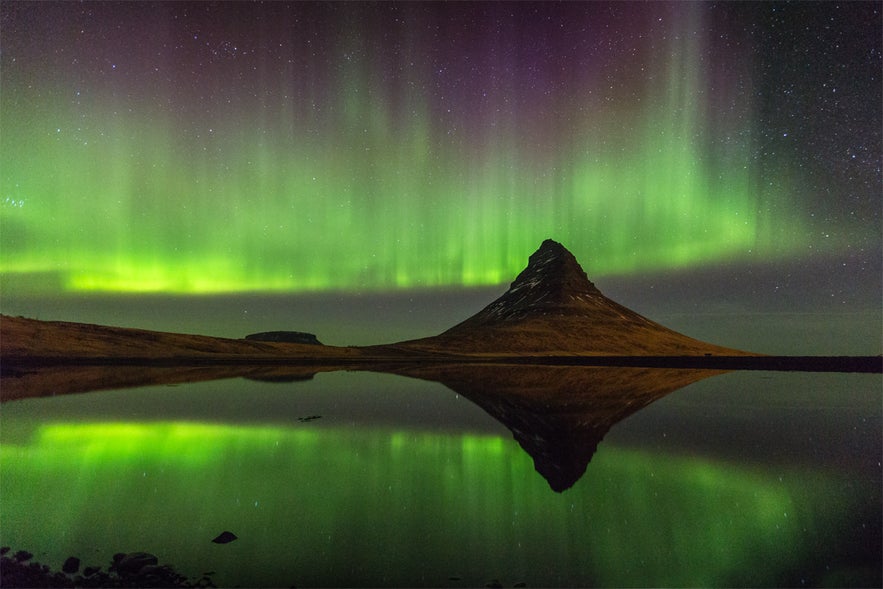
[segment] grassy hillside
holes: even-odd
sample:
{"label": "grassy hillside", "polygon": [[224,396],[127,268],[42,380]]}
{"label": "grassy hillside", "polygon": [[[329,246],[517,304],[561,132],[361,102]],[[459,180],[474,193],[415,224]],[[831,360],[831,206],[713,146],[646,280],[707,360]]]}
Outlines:
{"label": "grassy hillside", "polygon": [[217,359],[246,357],[255,359],[286,358],[333,359],[357,357],[362,353],[356,348],[290,343],[274,343],[162,332],[79,323],[35,320],[20,317],[0,316],[0,351],[5,361],[25,358],[90,360],[124,358],[147,360]]}

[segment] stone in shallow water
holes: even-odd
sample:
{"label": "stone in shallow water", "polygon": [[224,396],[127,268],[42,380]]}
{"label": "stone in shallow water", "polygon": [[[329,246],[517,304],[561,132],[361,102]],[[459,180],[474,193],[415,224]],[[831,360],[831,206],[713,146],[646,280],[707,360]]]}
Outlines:
{"label": "stone in shallow water", "polygon": [[227,531],[222,532],[222,533],[212,540],[213,543],[224,544],[231,542],[238,538],[234,533]]}
{"label": "stone in shallow water", "polygon": [[67,558],[63,564],[62,569],[63,573],[71,574],[75,573],[79,570],[80,564],[80,559],[76,557],[72,556]]}
{"label": "stone in shallow water", "polygon": [[128,575],[133,575],[139,573],[144,567],[158,564],[158,558],[152,554],[144,552],[134,552],[123,555],[120,559],[114,558],[115,563],[114,567],[121,576]]}
{"label": "stone in shallow water", "polygon": [[25,550],[18,550],[14,555],[15,560],[19,562],[25,562],[29,560],[33,557],[33,554]]}

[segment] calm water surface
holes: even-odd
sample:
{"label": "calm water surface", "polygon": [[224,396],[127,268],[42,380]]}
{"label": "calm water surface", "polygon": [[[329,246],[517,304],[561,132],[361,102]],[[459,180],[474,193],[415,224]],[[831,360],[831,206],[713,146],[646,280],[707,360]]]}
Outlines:
{"label": "calm water surface", "polygon": [[[500,384],[480,377],[456,387],[389,374],[335,372],[296,382],[265,382],[240,378],[4,402],[0,435],[0,506],[3,545],[34,551],[36,559],[58,569],[67,556],[78,555],[85,565],[106,565],[115,552],[148,551],[193,579],[209,572],[218,586],[480,586],[497,579],[502,585],[555,586],[880,586],[881,575],[881,375],[746,372],[715,375],[680,388],[608,427],[617,413],[609,402],[598,412],[540,401],[528,417],[491,395],[479,406],[470,399]],[[597,427],[605,435],[595,451],[562,447],[586,436],[555,438],[557,429]],[[559,493],[537,469],[541,461],[547,470],[575,472],[576,483]],[[630,378],[628,369],[605,369],[604,383]],[[210,540],[226,529],[239,539],[223,546]],[[569,450],[585,458],[574,467]]]}

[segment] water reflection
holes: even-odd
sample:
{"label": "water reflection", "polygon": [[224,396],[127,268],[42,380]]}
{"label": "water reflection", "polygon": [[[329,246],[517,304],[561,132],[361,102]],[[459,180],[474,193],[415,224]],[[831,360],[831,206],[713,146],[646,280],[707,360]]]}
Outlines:
{"label": "water reflection", "polygon": [[0,379],[0,401],[4,402],[28,398],[63,395],[155,385],[181,384],[240,377],[273,382],[291,382],[311,379],[316,373],[345,369],[340,366],[287,366],[230,364],[226,365],[188,366],[116,365],[54,365],[39,367],[4,367]]}
{"label": "water reflection", "polygon": [[[146,550],[193,576],[212,569],[221,586],[481,586],[492,579],[535,586],[756,586],[788,584],[818,557],[815,542],[825,539],[824,551],[848,538],[850,514],[856,499],[843,494],[835,480],[788,473],[785,478],[722,462],[611,448],[599,453],[591,474],[565,494],[550,493],[519,449],[498,437],[371,429],[226,426],[175,422],[50,424],[39,427],[29,444],[2,446],[4,541],[50,553],[56,565],[71,553],[98,564],[120,550]],[[240,539],[224,547],[210,542],[222,530],[232,530]]]}
{"label": "water reflection", "polygon": [[457,393],[469,399],[509,429],[522,448],[533,458],[535,468],[547,481],[553,490],[560,492],[570,488],[584,473],[600,442],[612,426],[656,400],[691,383],[722,373],[718,371],[679,369],[483,365],[438,365],[422,366],[406,365],[397,368],[387,367],[388,372],[440,382]]}
{"label": "water reflection", "polygon": [[[354,366],[350,368],[389,373],[438,382],[473,402],[510,430],[520,445],[533,459],[536,471],[542,475],[553,490],[560,492],[570,488],[584,473],[601,440],[613,425],[658,399],[693,382],[723,373],[709,370],[564,366],[537,366],[486,364],[413,364],[371,366]],[[3,379],[3,400],[10,400],[28,397],[65,394],[133,386],[194,382],[238,376],[264,382],[290,383],[312,379],[317,372],[341,369],[335,366],[234,366],[190,367],[96,366],[51,367],[11,374]]]}
{"label": "water reflection", "polygon": [[[854,428],[853,400],[879,395],[878,379],[865,375],[828,381],[856,387],[847,415],[835,404],[829,414],[813,410],[794,426],[794,411],[770,412],[763,398],[786,399],[789,405],[825,395],[817,377],[777,376],[750,399],[768,419],[749,413],[743,433],[708,409],[725,402],[729,420],[744,418],[733,404],[752,396],[736,373],[700,382],[714,372],[629,368],[469,366],[384,366],[383,371],[411,378],[365,373],[316,373],[301,368],[235,367],[178,371],[160,367],[137,374],[111,368],[91,382],[183,382],[240,375],[247,378],[53,398],[36,384],[41,377],[67,391],[63,372],[3,377],[2,392],[15,377],[20,401],[4,404],[0,451],[0,498],[4,543],[31,550],[57,569],[68,555],[81,556],[85,565],[107,562],[115,551],[147,550],[194,578],[211,569],[219,586],[479,586],[498,578],[504,586],[685,586],[879,585],[879,463],[869,471],[839,460],[836,470],[811,462],[822,445],[843,456],[854,447],[825,432],[824,423]],[[634,421],[675,423],[695,444],[661,451],[647,436],[623,441]],[[778,452],[760,447],[756,430],[760,425],[789,434],[807,431],[813,445],[793,444]],[[854,439],[855,448],[879,448],[880,408],[867,400],[868,433]],[[740,451],[722,455],[704,441],[707,430],[717,427]],[[715,405],[692,398],[689,409],[702,416],[702,428],[675,401],[705,389]],[[240,537],[223,547],[210,541],[225,529]],[[322,414],[322,419],[299,421],[298,417]],[[622,419],[604,444],[599,440]]]}

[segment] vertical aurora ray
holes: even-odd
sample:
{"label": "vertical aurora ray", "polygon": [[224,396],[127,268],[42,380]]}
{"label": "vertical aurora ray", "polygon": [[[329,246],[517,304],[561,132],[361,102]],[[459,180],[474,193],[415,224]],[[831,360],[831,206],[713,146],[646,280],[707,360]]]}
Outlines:
{"label": "vertical aurora ray", "polygon": [[[296,19],[298,7],[284,5],[251,14],[251,29],[237,30],[235,15],[218,8],[227,36],[186,33],[163,16],[148,19],[148,32],[162,25],[174,39],[168,45],[148,44],[150,52],[105,40],[78,48],[100,65],[74,67],[45,55],[41,61],[14,44],[3,56],[0,270],[6,292],[36,275],[38,291],[79,290],[193,293],[255,291],[377,290],[502,283],[516,274],[540,241],[550,236],[566,243],[593,276],[712,263],[757,252],[768,259],[790,255],[808,239],[789,190],[767,196],[777,207],[761,207],[762,183],[751,162],[753,113],[749,98],[711,84],[738,58],[710,51],[706,7],[687,4],[620,8],[614,18],[593,7],[568,7],[587,31],[578,35],[579,51],[562,52],[554,64],[533,50],[520,15],[497,21],[477,6],[463,9],[479,18],[469,28],[455,29],[466,13],[411,6],[396,20],[376,6],[309,7],[311,27]],[[604,18],[638,26],[629,51],[588,50],[588,40],[602,34]],[[196,47],[186,60],[175,60],[165,52],[188,42]],[[138,6],[119,13],[121,27],[132,26]],[[104,18],[114,20],[113,8],[106,5]],[[774,230],[786,221],[790,231]]]}

